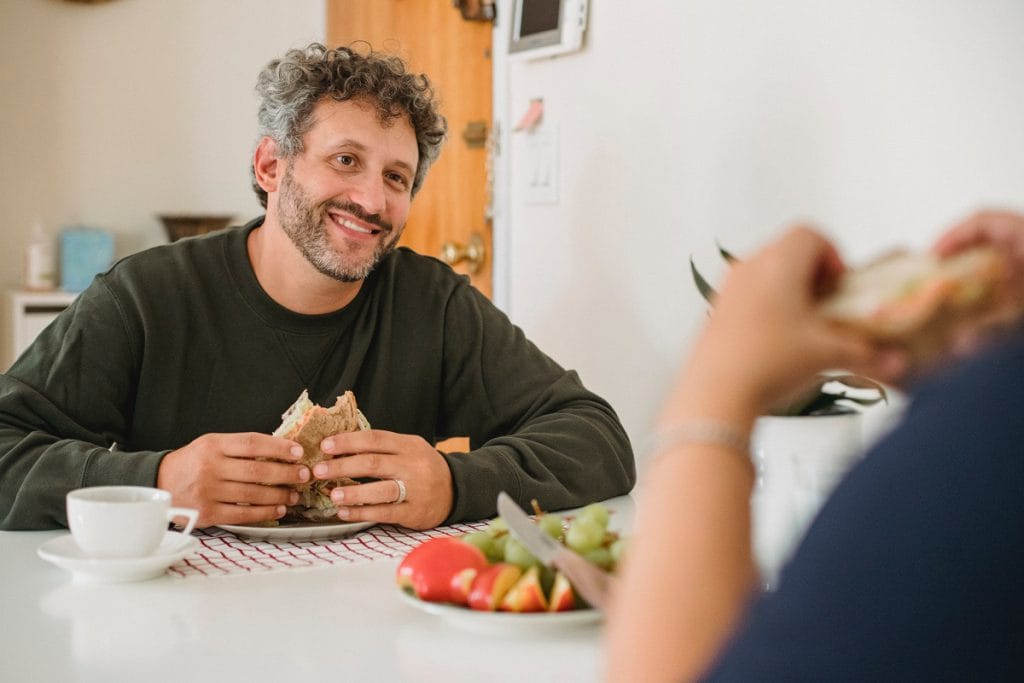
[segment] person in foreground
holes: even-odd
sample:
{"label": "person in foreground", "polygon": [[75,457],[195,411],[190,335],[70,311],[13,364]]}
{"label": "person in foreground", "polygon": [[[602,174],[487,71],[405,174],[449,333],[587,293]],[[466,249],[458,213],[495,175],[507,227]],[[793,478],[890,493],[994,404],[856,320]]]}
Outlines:
{"label": "person in foreground", "polygon": [[[732,270],[661,414],[655,460],[640,497],[635,539],[625,560],[623,584],[615,596],[606,636],[610,681],[736,681],[1021,680],[1024,673],[1024,460],[1020,455],[1024,436],[1024,336],[1019,325],[1024,278],[1024,218],[1006,213],[981,213],[953,229],[937,242],[935,251],[945,256],[979,243],[991,244],[1014,256],[998,321],[1007,333],[980,347],[977,325],[950,332],[947,349],[968,356],[920,370],[902,350],[882,347],[861,335],[824,319],[817,304],[844,267],[832,246],[814,230],[796,228]],[[895,383],[914,373],[914,397],[900,426],[879,442],[837,487],[785,568],[776,591],[759,595],[751,551],[749,499],[754,478],[746,445],[754,420],[821,370],[841,367]]]}
{"label": "person in foreground", "polygon": [[[259,137],[251,163],[253,185],[266,214],[243,227],[156,248],[124,259],[95,280],[0,380],[0,529],[41,529],[65,525],[64,495],[73,488],[109,484],[154,485],[172,492],[174,505],[198,508],[200,526],[267,522],[281,517],[298,499],[292,486],[315,480],[359,479],[330,492],[340,520],[387,522],[419,529],[495,515],[496,494],[505,489],[523,505],[533,497],[552,510],[628,493],[636,479],[630,443],[612,408],[532,344],[505,316],[462,277],[437,260],[397,247],[411,204],[447,132],[426,76],[408,73],[398,57],[314,44],[269,63],[258,77]],[[306,387],[313,402],[328,404],[350,389],[374,429],[328,436],[320,446],[332,458],[311,468],[297,463],[303,451],[294,440],[271,436],[285,411]],[[444,438],[469,435],[471,451],[441,454],[433,445]]]}

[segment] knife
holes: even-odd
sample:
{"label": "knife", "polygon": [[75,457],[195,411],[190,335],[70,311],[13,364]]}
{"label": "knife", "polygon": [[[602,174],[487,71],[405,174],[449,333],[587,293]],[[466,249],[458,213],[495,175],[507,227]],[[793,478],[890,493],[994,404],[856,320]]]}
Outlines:
{"label": "knife", "polygon": [[512,535],[517,539],[536,557],[547,566],[554,567],[563,573],[573,586],[588,603],[599,610],[606,612],[616,579],[544,532],[513,500],[507,493],[501,492],[497,499],[497,509],[500,516],[507,524]]}

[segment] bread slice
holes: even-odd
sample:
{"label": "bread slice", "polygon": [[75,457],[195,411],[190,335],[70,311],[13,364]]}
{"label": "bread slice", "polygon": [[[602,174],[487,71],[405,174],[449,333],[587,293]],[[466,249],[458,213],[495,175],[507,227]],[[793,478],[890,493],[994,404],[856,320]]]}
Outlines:
{"label": "bread slice", "polygon": [[942,259],[930,254],[897,252],[861,268],[849,271],[841,278],[837,288],[822,304],[821,309],[825,316],[857,329],[876,339],[905,346],[917,355],[930,355],[940,348],[952,330],[976,317],[985,315],[998,301],[999,288],[1007,273],[1007,265],[1002,254],[991,248],[979,247]]}
{"label": "bread slice", "polygon": [[[297,400],[282,416],[282,423],[272,435],[294,440],[302,446],[304,453],[299,462],[311,468],[318,463],[332,458],[320,449],[320,444],[326,437],[341,433],[370,429],[370,425],[357,406],[354,395],[350,390],[338,397],[334,405],[328,409],[313,403],[308,396],[308,391],[304,390]],[[331,502],[330,491],[337,486],[356,484],[355,480],[345,478],[337,480],[313,481],[292,487],[299,493],[300,499],[297,505],[289,507],[284,521],[324,521],[336,519],[337,507]]]}

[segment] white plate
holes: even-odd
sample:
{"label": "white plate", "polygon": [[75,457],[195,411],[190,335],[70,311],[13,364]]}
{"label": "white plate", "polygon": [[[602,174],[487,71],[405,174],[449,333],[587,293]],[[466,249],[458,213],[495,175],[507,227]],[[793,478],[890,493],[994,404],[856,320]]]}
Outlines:
{"label": "white plate", "polygon": [[375,525],[375,522],[341,523],[326,522],[322,523],[309,522],[280,525],[275,527],[266,527],[247,525],[217,525],[222,529],[241,537],[257,540],[262,540],[288,542],[297,542],[340,538],[352,535]]}
{"label": "white plate", "polygon": [[37,553],[43,559],[72,572],[75,581],[97,583],[114,583],[140,581],[161,576],[171,565],[194,551],[198,543],[193,536],[167,531],[159,547],[152,554],[139,558],[95,558],[84,553],[69,534],[48,541],[38,548]]}
{"label": "white plate", "polygon": [[543,629],[562,629],[568,627],[594,624],[600,622],[602,615],[597,609],[585,609],[556,612],[515,613],[509,612],[487,612],[441,603],[424,602],[404,591],[399,591],[402,600],[416,608],[433,615],[440,616],[453,625],[463,628],[480,632],[509,634],[514,633],[528,634]]}

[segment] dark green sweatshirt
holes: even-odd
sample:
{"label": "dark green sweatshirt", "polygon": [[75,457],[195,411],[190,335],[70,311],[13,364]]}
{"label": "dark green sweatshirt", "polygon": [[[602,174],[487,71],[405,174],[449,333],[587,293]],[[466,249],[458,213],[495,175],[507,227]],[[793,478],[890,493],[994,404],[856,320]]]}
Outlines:
{"label": "dark green sweatshirt", "polygon": [[445,454],[453,475],[455,499],[448,523],[494,516],[497,492],[506,490],[521,503],[535,497],[546,510],[564,508],[627,493],[635,483],[634,459],[628,439],[612,408],[539,350],[495,306],[446,265],[403,248],[385,258],[345,309],[322,315],[300,315],[278,305],[260,288],[247,256],[246,237],[257,221],[248,226],[162,246],[125,258],[91,284],[0,380],[0,529],[43,529],[66,525],[65,493],[77,487],[111,484],[154,485],[162,456],[203,434],[213,432],[274,431],[283,412],[306,387],[312,400],[325,405],[349,388],[374,428],[421,436],[430,443],[453,436],[470,436],[470,452]]}

